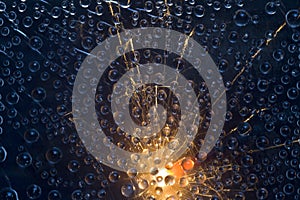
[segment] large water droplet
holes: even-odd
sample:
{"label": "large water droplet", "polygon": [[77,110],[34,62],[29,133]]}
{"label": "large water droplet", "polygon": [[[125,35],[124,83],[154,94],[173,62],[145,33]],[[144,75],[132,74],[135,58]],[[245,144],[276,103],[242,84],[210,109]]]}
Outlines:
{"label": "large water droplet", "polygon": [[294,9],[290,10],[286,13],[285,18],[288,25],[292,28],[296,28],[300,26],[300,11],[297,9]]}
{"label": "large water droplet", "polygon": [[237,26],[246,26],[249,22],[251,18],[249,14],[246,10],[240,9],[241,10],[237,10],[234,15],[233,18],[234,21]]}

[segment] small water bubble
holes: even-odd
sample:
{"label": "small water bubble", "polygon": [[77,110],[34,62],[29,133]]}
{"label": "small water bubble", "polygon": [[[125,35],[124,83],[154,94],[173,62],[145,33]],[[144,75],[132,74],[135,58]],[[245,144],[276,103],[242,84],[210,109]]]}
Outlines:
{"label": "small water bubble", "polygon": [[16,163],[17,163],[19,167],[24,168],[29,167],[32,163],[32,159],[31,155],[27,152],[23,152],[19,154],[18,154],[16,158]]}
{"label": "small water bubble", "polygon": [[285,55],[284,51],[281,49],[275,49],[273,52],[273,57],[276,61],[280,62],[279,61],[283,60],[283,59]]}
{"label": "small water bubble", "polygon": [[151,1],[146,1],[144,5],[144,8],[146,12],[152,12],[152,11],[154,7],[153,2]]}
{"label": "small water bubble", "polygon": [[138,181],[138,187],[143,190],[147,189],[149,185],[148,181],[144,179],[142,179]]}
{"label": "small water bubble", "polygon": [[128,183],[128,184],[123,185],[121,188],[121,192],[123,196],[128,197],[133,197],[135,192],[135,189],[133,185]]}
{"label": "small water bubble", "polygon": [[6,95],[6,102],[11,105],[14,105],[18,103],[20,98],[17,92],[14,91],[9,93]]}
{"label": "small water bubble", "polygon": [[67,166],[69,170],[69,171],[74,173],[78,171],[80,167],[80,163],[76,160],[71,160],[68,164]]}
{"label": "small water bubble", "polygon": [[26,11],[27,7],[27,5],[26,4],[22,2],[22,4],[21,2],[18,6],[19,13],[20,11],[21,13],[25,11]]}
{"label": "small water bubble", "polygon": [[4,187],[6,188],[2,188],[0,191],[0,199],[7,200],[19,200],[18,195],[18,193],[13,189],[9,187]]}
{"label": "small water bubble", "polygon": [[285,18],[286,21],[288,25],[292,28],[298,28],[300,25],[300,11],[297,9],[293,9],[291,10],[290,10],[286,13]]}
{"label": "small water bubble", "polygon": [[264,92],[267,91],[268,87],[269,89],[269,82],[267,80],[263,79],[261,81],[260,79],[257,83],[257,88],[258,88],[260,92]]}
{"label": "small water bubble", "polygon": [[0,1],[0,12],[4,12],[6,9],[6,4],[2,1]]}
{"label": "small water bubble", "polygon": [[26,193],[28,198],[33,200],[36,199],[40,198],[41,194],[42,194],[42,190],[40,186],[35,184],[33,184],[29,185],[26,189]]}
{"label": "small water bubble", "polygon": [[31,128],[33,129],[30,129],[26,131],[25,130],[24,136],[24,140],[28,143],[34,143],[38,141],[39,137],[39,132],[35,129]]}
{"label": "small water bubble", "polygon": [[56,6],[51,9],[51,13],[50,13],[53,18],[55,19],[60,17],[61,13],[61,8]]}
{"label": "small water bubble", "polygon": [[256,197],[260,200],[262,200],[267,199],[268,195],[268,190],[264,188],[261,188],[257,190],[256,193]]}
{"label": "small water bubble", "polygon": [[228,36],[228,40],[232,43],[236,43],[238,39],[239,36],[237,32],[235,31],[231,31]]}
{"label": "small water bubble", "polygon": [[61,193],[57,190],[51,190],[48,194],[48,200],[61,200],[62,198],[62,197]]}
{"label": "small water bubble", "polygon": [[0,146],[0,163],[2,163],[6,160],[7,156],[7,153],[6,149],[2,146]]}
{"label": "small water bubble", "polygon": [[86,184],[91,185],[93,185],[95,183],[96,179],[96,178],[95,174],[91,173],[87,173],[89,174],[86,174],[84,179],[86,183]]}
{"label": "small water bubble", "polygon": [[120,176],[118,172],[116,171],[112,171],[111,173],[110,171],[108,178],[110,182],[114,183],[118,182],[118,181],[120,178]]}
{"label": "small water bubble", "polygon": [[195,5],[194,12],[195,16],[199,18],[203,17],[205,14],[205,8],[201,5],[197,5],[196,7]]}
{"label": "small water bubble", "polygon": [[246,10],[240,9],[241,10],[237,10],[234,15],[233,18],[234,21],[236,25],[241,27],[242,26],[246,26],[249,22],[251,18],[249,14]]}
{"label": "small water bubble", "polygon": [[51,164],[57,164],[62,159],[63,155],[61,150],[57,147],[53,147],[49,149],[48,149],[45,156],[46,156],[47,161]]}
{"label": "small water bubble", "polygon": [[10,29],[9,28],[5,26],[6,27],[2,27],[1,30],[1,35],[4,36],[8,36],[10,32]]}
{"label": "small water bubble", "polygon": [[31,95],[32,99],[36,102],[41,102],[45,100],[46,98],[46,91],[45,89],[41,87],[36,87],[38,88],[33,89],[31,93]]}
{"label": "small water bubble", "polygon": [[43,45],[43,42],[41,38],[37,36],[32,36],[29,40],[29,44],[31,48],[35,50],[39,50]]}
{"label": "small water bubble", "polygon": [[299,91],[296,87],[292,87],[288,89],[287,94],[287,95],[289,99],[294,100],[298,98],[299,95]]}
{"label": "small water bubble", "polygon": [[98,16],[102,16],[104,12],[104,9],[102,5],[98,5],[95,7],[95,11],[97,15]]}
{"label": "small water bubble", "polygon": [[91,2],[90,0],[80,0],[79,2],[81,7],[84,8],[88,8],[90,6]]}
{"label": "small water bubble", "polygon": [[271,71],[272,67],[272,66],[269,62],[265,62],[261,64],[259,68],[260,72],[265,75],[269,73]]}
{"label": "small water bubble", "polygon": [[252,129],[252,126],[247,122],[242,122],[238,127],[237,132],[238,130],[238,133],[242,136],[247,136],[251,133]]}
{"label": "small water bubble", "polygon": [[267,2],[265,6],[265,12],[269,15],[274,15],[276,12],[277,7],[275,3],[273,2]]}

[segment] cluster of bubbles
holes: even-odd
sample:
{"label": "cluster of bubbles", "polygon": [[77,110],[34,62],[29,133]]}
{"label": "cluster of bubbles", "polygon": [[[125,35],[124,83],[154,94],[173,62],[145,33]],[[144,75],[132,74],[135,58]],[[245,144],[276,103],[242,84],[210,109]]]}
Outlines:
{"label": "cluster of bubbles", "polygon": [[[198,2],[194,0],[176,1],[130,1],[126,0],[112,1],[92,0],[68,1],[25,1],[0,1],[0,179],[0,199],[46,199],[50,200],[69,199],[124,199],[137,198],[158,199],[165,187],[159,184],[170,185],[181,184],[185,189],[170,194],[165,199],[268,199],[298,199],[300,195],[298,184],[300,179],[299,160],[300,110],[299,106],[300,74],[299,70],[300,12],[297,3],[293,1],[262,0],[253,2],[241,0],[209,1]],[[188,179],[177,180],[174,175],[159,177],[160,170],[155,170],[148,176],[144,177],[133,169],[124,174],[104,166],[98,162],[86,151],[77,135],[72,119],[71,108],[72,88],[78,71],[84,59],[95,46],[109,37],[117,37],[119,30],[148,26],[166,27],[190,35],[202,45],[215,61],[224,80],[228,102],[224,131],[212,152],[203,163],[201,154],[195,160],[196,164],[192,171],[186,170]],[[107,128],[109,137],[117,146],[135,150],[140,141],[136,138],[125,135],[108,120],[103,120],[100,125]],[[141,57],[149,61],[160,63],[164,61],[164,53],[147,49],[139,52],[131,58],[132,62],[138,62]],[[209,106],[209,95],[205,83],[195,82],[198,91],[204,94],[199,100],[199,104]],[[95,101],[99,104],[110,101],[110,95],[100,86]],[[111,87],[120,76],[113,66],[107,74],[106,81]],[[206,108],[205,118],[201,126],[204,133],[209,123],[209,109]],[[172,64],[184,68],[185,64],[181,59]],[[140,191],[154,191],[154,194],[140,195]],[[110,111],[109,107],[102,107],[102,115]],[[201,145],[201,137],[195,139],[195,145]],[[78,90],[85,90],[84,86]],[[196,156],[194,152],[189,153]]]}

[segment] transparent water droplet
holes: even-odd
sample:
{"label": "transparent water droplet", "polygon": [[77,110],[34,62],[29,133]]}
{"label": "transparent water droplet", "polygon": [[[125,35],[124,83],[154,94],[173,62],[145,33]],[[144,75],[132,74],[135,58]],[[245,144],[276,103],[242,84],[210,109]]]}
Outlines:
{"label": "transparent water droplet", "polygon": [[19,200],[18,195],[18,193],[16,192],[17,191],[9,187],[4,187],[6,188],[2,188],[0,191],[0,199],[7,200]]}
{"label": "transparent water droplet", "polygon": [[0,163],[2,163],[6,160],[7,156],[7,153],[6,149],[2,146],[0,146]]}
{"label": "transparent water droplet", "polygon": [[49,149],[48,149],[45,156],[46,156],[47,161],[51,164],[56,164],[61,161],[61,160],[63,156],[62,151],[57,147],[53,147]]}
{"label": "transparent water droplet", "polygon": [[133,197],[135,192],[135,189],[133,185],[128,183],[128,184],[123,185],[121,188],[121,192],[123,196],[128,197]]}
{"label": "transparent water droplet", "polygon": [[24,168],[29,167],[32,163],[32,156],[27,152],[23,152],[19,154],[18,154],[16,158],[16,163],[17,163],[19,167]]}
{"label": "transparent water droplet", "polygon": [[273,2],[267,2],[265,6],[265,11],[268,15],[272,15],[276,14],[277,8],[276,4]]}
{"label": "transparent water droplet", "polygon": [[250,14],[245,10],[241,9],[239,10],[237,10],[234,15],[233,18],[234,21],[236,25],[241,27],[244,26],[248,25],[249,22],[251,18]]}
{"label": "transparent water droplet", "polygon": [[110,172],[108,177],[110,182],[114,183],[118,182],[118,181],[120,178],[120,176],[118,172],[117,171],[113,171],[111,172]]}
{"label": "transparent water droplet", "polygon": [[294,9],[290,10],[286,13],[285,18],[288,25],[292,28],[296,28],[300,26],[300,11],[297,9]]}
{"label": "transparent water droplet", "polygon": [[197,5],[196,7],[195,5],[194,12],[195,16],[199,18],[204,17],[205,13],[205,8],[201,5]]}
{"label": "transparent water droplet", "polygon": [[62,198],[62,197],[61,193],[57,190],[51,190],[48,194],[48,200],[61,200]]}
{"label": "transparent water droplet", "polygon": [[35,50],[39,50],[43,45],[43,43],[42,39],[38,36],[32,36],[29,40],[29,44],[31,48]]}
{"label": "transparent water droplet", "polygon": [[24,140],[28,143],[34,143],[38,141],[40,133],[39,135],[39,132],[35,129],[30,129],[26,131],[25,130],[24,136]]}
{"label": "transparent water droplet", "polygon": [[41,102],[45,100],[46,98],[46,91],[45,89],[41,87],[36,87],[38,88],[33,89],[31,93],[31,96],[33,100],[37,102]]}
{"label": "transparent water droplet", "polygon": [[27,185],[26,192],[28,198],[33,200],[38,199],[39,199],[42,193],[42,190],[40,186],[35,184],[32,184],[28,186]]}
{"label": "transparent water droplet", "polygon": [[55,19],[60,17],[61,13],[61,8],[56,6],[51,9],[51,13],[50,13],[53,18]]}

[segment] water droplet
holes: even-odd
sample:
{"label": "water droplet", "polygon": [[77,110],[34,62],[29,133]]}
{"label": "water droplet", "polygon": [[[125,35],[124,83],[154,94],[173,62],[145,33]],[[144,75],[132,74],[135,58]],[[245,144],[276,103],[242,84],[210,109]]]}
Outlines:
{"label": "water droplet", "polygon": [[123,196],[128,197],[133,197],[135,192],[135,189],[133,185],[131,184],[126,184],[121,187],[121,192]]}
{"label": "water droplet", "polygon": [[32,163],[32,159],[31,155],[27,152],[23,152],[19,154],[18,154],[16,158],[16,162],[18,165],[19,166],[23,168],[29,167]]}
{"label": "water droplet", "polygon": [[265,62],[261,64],[259,68],[260,72],[265,75],[269,73],[271,71],[272,67],[272,66],[269,62]]}
{"label": "water droplet", "polygon": [[6,160],[7,156],[7,153],[6,149],[2,146],[0,146],[0,163],[2,163]]}
{"label": "water droplet", "polygon": [[241,27],[242,26],[246,26],[249,22],[251,18],[249,14],[246,10],[240,9],[241,10],[237,10],[234,15],[233,18],[234,21],[236,25]]}
{"label": "water droplet", "polygon": [[26,189],[26,193],[28,198],[33,200],[36,199],[40,198],[41,194],[42,194],[42,190],[41,187],[35,184],[33,184],[29,185]]}
{"label": "water droplet", "polygon": [[120,178],[120,176],[118,172],[117,171],[114,171],[110,172],[108,177],[110,181],[110,182],[114,183],[118,182],[118,181]]}
{"label": "water droplet", "polygon": [[7,200],[19,200],[17,192],[13,189],[9,187],[4,187],[6,188],[2,188],[0,191],[0,199]]}
{"label": "water droplet", "polygon": [[275,3],[273,2],[268,2],[267,4],[266,2],[265,9],[266,13],[270,15],[274,15],[276,12],[277,7]]}
{"label": "water droplet", "polygon": [[35,50],[39,50],[43,45],[43,42],[41,38],[37,36],[32,36],[29,40],[29,44],[31,48]]}
{"label": "water droplet", "polygon": [[61,8],[56,6],[52,8],[51,12],[51,16],[55,19],[59,17],[60,17],[61,13]]}
{"label": "water droplet", "polygon": [[91,2],[89,1],[91,0],[80,0],[80,2],[79,2],[81,7],[84,8],[88,8],[89,7]]}
{"label": "water droplet", "polygon": [[31,93],[31,96],[33,100],[37,102],[41,102],[45,100],[46,98],[46,91],[45,89],[41,87],[36,87],[38,88],[33,89]]}
{"label": "water droplet", "polygon": [[138,181],[138,185],[140,189],[144,190],[148,188],[149,184],[147,180],[143,179],[142,179]]}
{"label": "water droplet", "polygon": [[39,132],[35,129],[31,129],[27,130],[24,134],[24,138],[27,143],[34,143],[38,141],[39,137]]}
{"label": "water droplet", "polygon": [[62,197],[61,193],[57,190],[51,190],[48,194],[48,200],[61,200],[62,198]]}
{"label": "water droplet", "polygon": [[46,158],[50,164],[57,164],[59,161],[60,163],[60,161],[63,156],[62,151],[57,147],[53,147],[51,148],[47,151],[45,157],[46,155]]}
{"label": "water droplet", "polygon": [[0,12],[4,12],[6,9],[6,4],[2,1],[0,1]]}
{"label": "water droplet", "polygon": [[288,89],[287,94],[287,95],[289,99],[294,100],[298,98],[299,95],[299,91],[296,87],[292,87]]}
{"label": "water droplet", "polygon": [[6,102],[11,105],[14,105],[18,103],[20,98],[18,94],[19,93],[13,92],[11,92],[7,94],[6,98]]}
{"label": "water droplet", "polygon": [[205,8],[201,5],[197,5],[196,7],[195,5],[194,12],[195,16],[200,18],[204,16],[205,14]]}

